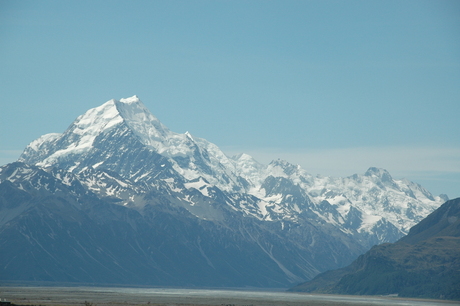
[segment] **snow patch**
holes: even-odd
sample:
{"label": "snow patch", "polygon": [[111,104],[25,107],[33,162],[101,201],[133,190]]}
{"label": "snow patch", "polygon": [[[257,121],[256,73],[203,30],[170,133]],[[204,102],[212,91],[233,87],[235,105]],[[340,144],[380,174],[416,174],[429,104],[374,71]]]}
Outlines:
{"label": "snow patch", "polygon": [[198,180],[186,183],[183,185],[188,189],[193,188],[201,192],[204,196],[209,197],[209,195],[208,188],[211,187],[206,181],[205,182],[201,176]]}
{"label": "snow patch", "polygon": [[358,230],[358,232],[362,232],[363,231],[367,232],[372,233],[372,229],[376,223],[382,219],[382,217],[380,216],[367,214],[363,214],[362,224]]}

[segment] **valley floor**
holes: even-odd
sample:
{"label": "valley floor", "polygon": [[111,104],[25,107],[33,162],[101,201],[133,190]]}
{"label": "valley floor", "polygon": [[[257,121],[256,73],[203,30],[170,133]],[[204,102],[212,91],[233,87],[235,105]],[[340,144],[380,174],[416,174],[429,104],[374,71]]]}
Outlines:
{"label": "valley floor", "polygon": [[0,298],[16,305],[77,306],[120,306],[130,305],[137,306],[141,305],[152,306],[175,305],[188,306],[201,305],[270,306],[298,306],[302,305],[319,306],[384,305],[433,306],[459,305],[459,302],[430,300],[406,299],[387,297],[353,296],[325,295],[264,291],[209,290],[203,289],[163,289],[82,287],[0,287]]}

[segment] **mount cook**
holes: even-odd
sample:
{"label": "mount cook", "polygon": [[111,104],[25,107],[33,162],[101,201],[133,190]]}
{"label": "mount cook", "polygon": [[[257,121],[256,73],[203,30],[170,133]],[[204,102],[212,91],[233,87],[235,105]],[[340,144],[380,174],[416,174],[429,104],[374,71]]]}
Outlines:
{"label": "mount cook", "polygon": [[398,240],[412,227],[447,200],[446,196],[435,197],[418,184],[405,180],[395,180],[385,169],[369,168],[365,174],[341,178],[312,176],[299,166],[275,159],[268,165],[262,165],[245,153],[229,158],[215,145],[190,133],[180,134],[172,132],[150,113],[136,95],[127,99],[111,100],[79,116],[64,133],[43,135],[28,145],[18,161],[0,168],[0,281],[39,281],[104,284],[128,284],[165,286],[288,287],[312,278],[320,272],[345,266],[374,245]]}

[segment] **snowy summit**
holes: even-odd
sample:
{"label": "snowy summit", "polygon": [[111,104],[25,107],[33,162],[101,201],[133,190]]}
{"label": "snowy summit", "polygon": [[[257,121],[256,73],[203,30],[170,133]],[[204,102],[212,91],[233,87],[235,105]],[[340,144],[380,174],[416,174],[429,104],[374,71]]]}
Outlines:
{"label": "snowy summit", "polygon": [[[246,154],[229,158],[215,145],[206,140],[193,136],[188,132],[181,134],[170,131],[149,111],[137,96],[127,98],[118,100],[112,99],[78,117],[63,134],[48,134],[32,142],[20,157],[20,161],[42,167],[58,167],[78,175],[97,170],[109,170],[117,173],[126,181],[117,188],[111,188],[109,194],[106,187],[93,183],[91,188],[104,196],[114,196],[119,198],[121,203],[133,203],[141,208],[145,202],[138,193],[141,188],[145,192],[158,185],[172,189],[170,194],[190,212],[200,218],[221,218],[210,207],[199,206],[193,197],[181,195],[181,190],[195,190],[210,201],[216,201],[219,191],[225,193],[229,200],[225,203],[229,208],[260,220],[271,222],[282,220],[300,222],[306,212],[325,223],[331,224],[347,235],[361,235],[364,245],[394,240],[407,233],[409,229],[441,204],[446,198],[435,197],[422,187],[406,180],[393,179],[386,170],[372,167],[363,175],[354,175],[346,178],[314,177],[299,166],[278,159],[267,165],[262,165]],[[131,186],[128,191],[126,186],[141,183],[141,185]]]}

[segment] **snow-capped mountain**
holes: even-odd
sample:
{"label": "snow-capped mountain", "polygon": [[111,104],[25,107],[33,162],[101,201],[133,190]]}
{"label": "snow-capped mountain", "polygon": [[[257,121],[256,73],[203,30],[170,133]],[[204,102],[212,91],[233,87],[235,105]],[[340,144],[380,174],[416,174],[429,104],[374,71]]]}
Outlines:
{"label": "snow-capped mountain", "polygon": [[[314,177],[298,166],[279,160],[263,166],[245,153],[230,159],[215,145],[203,139],[193,136],[189,133],[179,134],[171,131],[149,112],[136,95],[128,99],[111,100],[79,116],[64,134],[50,134],[43,136],[31,143],[20,157],[20,161],[43,167],[54,166],[82,176],[90,189],[103,196],[115,196],[126,202],[141,202],[141,198],[133,201],[141,187],[146,192],[162,180],[171,190],[194,189],[209,197],[209,190],[216,188],[235,197],[250,195],[256,198],[254,203],[238,203],[238,208],[227,202],[231,207],[263,220],[295,220],[304,210],[311,210],[320,218],[348,233],[356,232],[372,236],[382,226],[391,228],[391,235],[381,233],[379,237],[371,239],[371,244],[395,240],[446,200],[446,198],[436,198],[420,186],[406,180],[394,180],[388,172],[382,169],[371,168],[363,175],[355,175],[346,178]],[[94,173],[96,169],[113,171],[121,176],[112,183],[111,188],[105,188],[101,175]],[[323,208],[326,200],[330,205],[326,213]]]}
{"label": "snow-capped mountain", "polygon": [[[230,190],[239,189],[238,177],[234,175],[233,164],[217,146],[203,139],[193,137],[190,133],[180,134],[172,132],[147,110],[137,96],[125,99],[111,100],[98,107],[89,110],[83,115],[78,117],[64,134],[49,134],[41,137],[30,144],[20,158],[20,160],[43,167],[58,166],[69,171],[79,170],[90,167],[95,169],[99,167],[104,168],[107,161],[110,157],[103,147],[109,140],[113,150],[132,150],[133,144],[160,155],[169,161],[173,169],[187,180],[192,180],[201,176],[209,182],[223,190]],[[128,137],[133,143],[119,142],[119,147],[115,147],[114,138],[125,141]],[[133,177],[137,180],[143,179],[130,172],[129,177]]]}
{"label": "snow-capped mountain", "polygon": [[[245,153],[229,158],[216,145],[188,133],[180,134],[171,131],[149,112],[136,95],[128,99],[111,100],[79,116],[63,134],[46,134],[27,146],[18,162],[0,168],[0,182],[14,185],[7,188],[12,194],[22,191],[34,197],[43,195],[63,198],[70,202],[108,203],[128,210],[140,214],[140,219],[151,227],[149,214],[159,209],[176,221],[187,214],[188,225],[201,228],[204,222],[213,226],[230,245],[237,245],[237,241],[251,244],[250,249],[266,259],[284,277],[283,284],[291,283],[310,278],[321,271],[338,267],[351,261],[354,256],[379,243],[396,241],[411,227],[443,203],[447,198],[434,197],[419,185],[405,180],[396,180],[384,169],[371,168],[364,174],[341,178],[312,176],[299,166],[278,159],[267,165],[262,165]],[[206,255],[203,249],[196,250],[206,260],[206,264],[218,270],[220,259]],[[260,279],[250,284],[242,282],[238,285],[264,284]],[[15,215],[9,211],[7,219],[11,221]],[[148,246],[138,241],[141,250]],[[25,211],[17,209],[18,216]]]}

